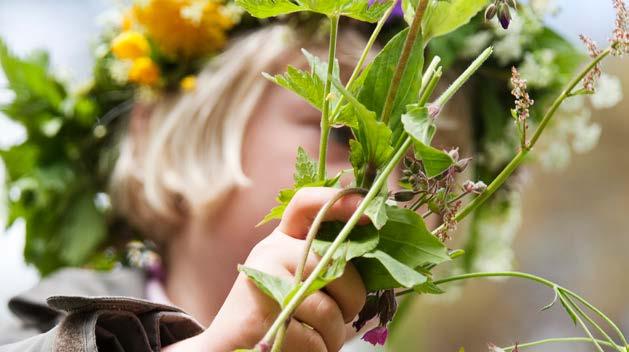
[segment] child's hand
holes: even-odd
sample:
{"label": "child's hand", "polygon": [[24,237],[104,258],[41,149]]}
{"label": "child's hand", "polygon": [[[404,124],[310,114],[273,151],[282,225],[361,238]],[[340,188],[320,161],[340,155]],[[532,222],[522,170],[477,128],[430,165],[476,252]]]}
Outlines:
{"label": "child's hand", "polygon": [[[295,312],[286,333],[283,351],[317,352],[326,351],[339,351],[346,339],[345,324],[351,322],[363,307],[366,293],[361,279],[355,268],[348,263],[344,275],[327,286],[324,291],[319,291],[306,298]],[[259,290],[242,272],[238,277],[224,304],[210,326],[203,334],[169,347],[166,351],[231,351],[238,348],[252,348],[262,338],[280,311],[279,305]],[[292,278],[302,256],[305,244],[304,240],[313,219],[321,207],[339,191],[335,188],[303,188],[298,191],[288,206],[278,227],[266,238],[255,246],[245,262],[246,266],[277,276]],[[326,220],[346,221],[352,215],[361,199],[360,195],[348,195],[335,203],[326,216]],[[306,264],[304,277],[310,274],[320,259],[311,253]],[[360,222],[368,222],[365,216]],[[225,268],[225,270],[235,270],[235,268]]]}

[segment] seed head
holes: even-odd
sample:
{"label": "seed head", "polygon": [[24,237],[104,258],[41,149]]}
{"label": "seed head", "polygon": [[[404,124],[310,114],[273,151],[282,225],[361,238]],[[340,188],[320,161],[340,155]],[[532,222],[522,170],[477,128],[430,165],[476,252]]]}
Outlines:
{"label": "seed head", "polygon": [[512,75],[511,82],[513,86],[511,93],[516,99],[515,103],[516,107],[515,110],[518,121],[519,122],[525,123],[529,116],[529,111],[530,107],[534,104],[534,100],[530,99],[527,88],[526,80],[522,79],[518,71],[515,67],[512,67]]}

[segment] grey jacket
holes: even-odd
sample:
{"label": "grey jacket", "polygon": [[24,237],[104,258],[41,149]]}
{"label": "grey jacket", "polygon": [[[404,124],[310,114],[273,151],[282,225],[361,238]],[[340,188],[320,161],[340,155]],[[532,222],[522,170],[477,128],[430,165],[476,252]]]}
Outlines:
{"label": "grey jacket", "polygon": [[202,325],[177,307],[153,303],[146,300],[145,292],[146,278],[141,271],[129,269],[119,269],[109,272],[99,272],[77,269],[64,269],[41,281],[36,287],[11,299],[9,303],[9,309],[14,315],[13,320],[0,324],[0,352],[109,352],[139,352],[160,351],[162,347],[193,336],[203,331]]}

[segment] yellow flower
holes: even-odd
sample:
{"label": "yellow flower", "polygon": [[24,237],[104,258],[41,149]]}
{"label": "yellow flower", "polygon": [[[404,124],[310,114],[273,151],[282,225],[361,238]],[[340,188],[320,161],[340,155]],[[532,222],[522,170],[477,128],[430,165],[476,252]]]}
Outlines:
{"label": "yellow flower", "polygon": [[226,41],[226,31],[232,28],[234,24],[233,20],[226,15],[222,4],[214,0],[149,0],[143,5],[137,3],[134,7],[134,14],[139,24],[143,26],[150,37],[164,54],[174,59],[191,59],[200,57],[216,51],[224,46]]}
{"label": "yellow flower", "polygon": [[128,9],[122,16],[120,27],[122,31],[128,31],[132,29],[134,24],[133,11],[129,10]]}
{"label": "yellow flower", "polygon": [[180,81],[180,87],[185,91],[191,91],[195,89],[196,87],[197,80],[196,76],[192,75],[189,75],[185,77]]}
{"label": "yellow flower", "polygon": [[148,55],[150,49],[149,44],[145,37],[137,31],[124,31],[115,38],[113,40],[111,44],[111,48],[114,55],[119,59],[134,59],[146,56]]}
{"label": "yellow flower", "polygon": [[129,81],[143,85],[151,86],[155,85],[158,81],[160,77],[159,69],[155,63],[148,57],[141,57],[134,60],[128,74]]}

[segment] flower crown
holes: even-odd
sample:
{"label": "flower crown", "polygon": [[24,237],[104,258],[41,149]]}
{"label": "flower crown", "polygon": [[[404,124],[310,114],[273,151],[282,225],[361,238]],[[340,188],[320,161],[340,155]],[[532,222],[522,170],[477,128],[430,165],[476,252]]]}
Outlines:
{"label": "flower crown", "polygon": [[[46,54],[20,58],[12,54],[0,39],[0,63],[16,98],[1,108],[6,115],[26,128],[28,137],[27,141],[0,152],[6,167],[9,204],[8,227],[20,218],[25,220],[27,239],[24,253],[26,261],[35,265],[44,275],[64,266],[89,266],[95,268],[108,268],[120,262],[127,262],[123,245],[137,237],[122,220],[113,218],[106,191],[107,181],[115,156],[113,132],[122,124],[115,118],[128,112],[135,100],[174,90],[190,91],[196,87],[196,75],[208,59],[218,54],[235,31],[266,24],[247,16],[232,2],[217,0],[138,0],[120,13],[115,22],[104,30],[97,50],[92,82],[78,90],[51,74]],[[441,57],[445,69],[466,66],[482,49],[493,42],[496,56],[480,72],[484,87],[472,93],[472,109],[476,148],[479,154],[476,170],[479,179],[490,180],[516,149],[517,140],[504,139],[504,134],[515,136],[510,111],[514,100],[508,95],[510,66],[517,66],[536,100],[541,103],[558,92],[585,56],[559,35],[543,25],[536,9],[523,6],[519,17],[508,16],[510,31],[503,31],[508,10],[503,5],[497,19],[488,22],[481,13],[469,23],[450,35],[430,41],[430,53]],[[518,195],[506,190],[504,195],[478,212],[472,226],[473,232],[482,226],[488,227],[496,217],[518,217]],[[503,239],[512,237],[499,231],[516,231],[517,225],[483,232]],[[553,144],[562,143],[571,149],[564,125],[562,136],[554,139]],[[398,21],[391,19],[388,32],[395,33]],[[582,108],[561,112],[567,115],[583,114]],[[479,236],[470,236],[471,241],[494,241]],[[474,254],[471,250],[467,257],[470,265],[474,265]],[[586,118],[578,117],[579,124],[591,125]],[[477,243],[470,243],[468,248],[485,248]],[[611,105],[599,97],[595,104]],[[543,104],[535,104],[531,116],[539,116],[535,109]],[[504,243],[504,251],[510,251],[510,243]],[[493,245],[491,254],[501,253]]]}

